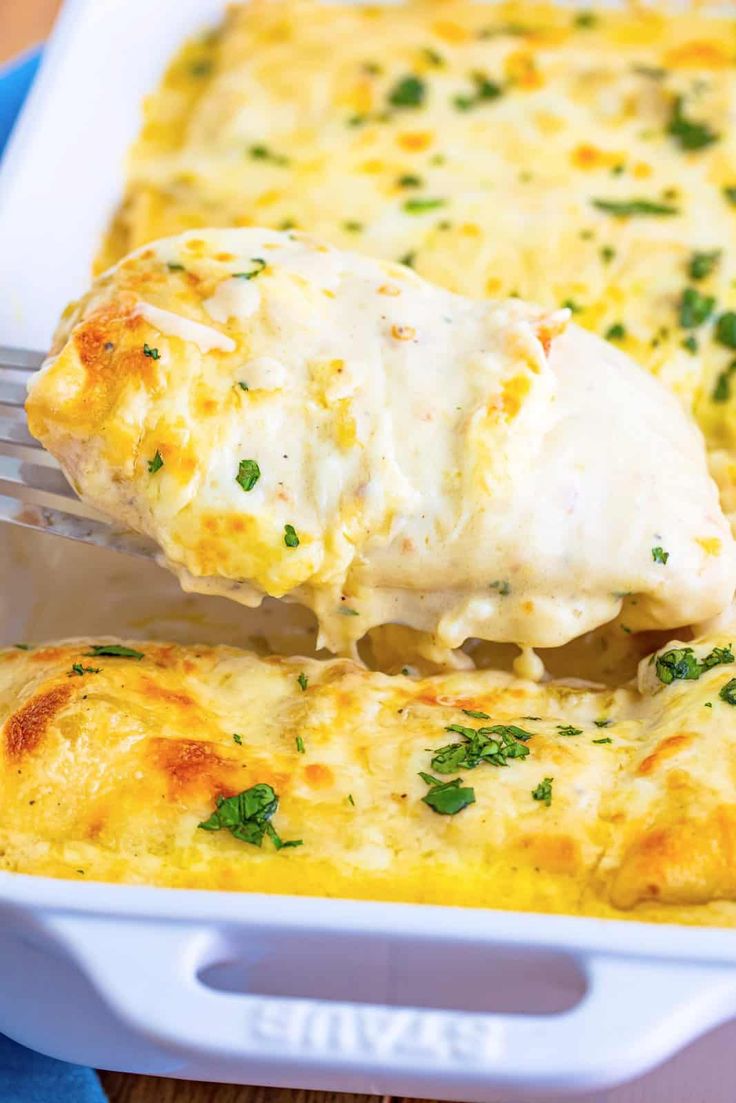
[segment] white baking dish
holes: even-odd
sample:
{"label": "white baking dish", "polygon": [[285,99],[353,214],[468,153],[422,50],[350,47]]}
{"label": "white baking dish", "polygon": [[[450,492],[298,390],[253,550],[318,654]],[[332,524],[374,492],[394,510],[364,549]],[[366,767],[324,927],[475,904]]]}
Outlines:
{"label": "white baking dish", "polygon": [[[102,1067],[205,1079],[465,1100],[532,1100],[551,1097],[617,1103],[731,1103],[736,1006],[736,932],[444,908],[82,884],[4,874],[0,876],[0,1031],[49,1054]],[[85,286],[91,257],[121,188],[124,152],[138,127],[140,100],[184,35],[218,18],[221,0],[71,0],[64,12],[0,176],[0,342],[44,347],[63,304]],[[133,564],[113,555],[23,533],[1,534],[0,636],[3,642],[102,632],[241,643],[283,614],[268,605],[256,614],[224,601],[182,595],[172,577],[151,564]],[[644,1080],[613,1092],[599,1090],[647,1072],[719,1024],[729,1024]]]}

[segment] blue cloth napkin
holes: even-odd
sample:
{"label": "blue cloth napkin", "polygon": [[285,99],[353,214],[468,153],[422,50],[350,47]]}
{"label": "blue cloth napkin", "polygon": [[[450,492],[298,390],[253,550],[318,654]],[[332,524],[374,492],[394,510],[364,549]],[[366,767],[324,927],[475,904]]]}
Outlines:
{"label": "blue cloth napkin", "polygon": [[[0,1035],[0,1103],[106,1103],[106,1097],[94,1071],[38,1054]],[[16,117],[36,73],[40,59],[40,51],[33,51],[0,68],[0,155],[5,146]]]}
{"label": "blue cloth napkin", "polygon": [[0,1035],[0,1102],[5,1103],[106,1103],[106,1097],[94,1071],[45,1056],[19,1045]]}

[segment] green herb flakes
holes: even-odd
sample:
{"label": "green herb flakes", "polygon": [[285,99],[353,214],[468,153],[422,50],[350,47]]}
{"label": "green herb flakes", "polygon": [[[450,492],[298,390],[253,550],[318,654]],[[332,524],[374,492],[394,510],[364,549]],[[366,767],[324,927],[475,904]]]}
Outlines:
{"label": "green herb flakes", "polygon": [[240,271],[233,273],[233,278],[249,280],[255,278],[263,272],[266,267],[266,261],[262,258],[251,258],[252,269]]}
{"label": "green herb flakes", "polygon": [[691,279],[698,281],[706,278],[713,274],[719,263],[721,256],[721,250],[717,249],[712,251],[697,251],[692,254],[689,260],[687,268],[688,273]]}
{"label": "green herb flakes", "polygon": [[154,360],[160,360],[160,353],[158,349],[159,348],[151,347],[146,343],[144,343],[143,352],[145,356]]}
{"label": "green herb flakes", "polygon": [[234,742],[238,745],[242,745],[243,741],[241,735],[237,733],[233,733],[232,737]]}
{"label": "green herb flakes", "polygon": [[167,267],[170,272],[185,271],[185,267],[183,264],[176,262],[167,262]]}
{"label": "green herb flakes", "polygon": [[302,692],[305,692],[308,686],[308,677],[304,672],[300,672],[297,678],[298,683]]}
{"label": "green herb flakes", "polygon": [[496,580],[490,583],[490,588],[497,591],[500,596],[508,596],[511,592],[511,588],[510,583],[506,580]]}
{"label": "green herb flakes", "polygon": [[473,788],[463,787],[461,777],[448,782],[443,782],[429,774],[420,772],[420,776],[430,788],[422,799],[434,812],[443,815],[455,815],[471,804],[475,802],[475,793]]}
{"label": "green herb flakes", "polygon": [[625,339],[627,332],[625,327],[622,322],[617,322],[608,327],[604,335],[605,339],[609,341],[621,340]]}
{"label": "green herb flakes", "polygon": [[569,725],[556,725],[557,732],[564,737],[572,737],[577,736],[583,733],[582,729]]}
{"label": "green herb flakes", "polygon": [[736,706],[736,678],[732,678],[719,690],[719,698],[730,705]]}
{"label": "green herb flakes", "polygon": [[729,364],[727,368],[718,375],[711,396],[713,402],[718,403],[724,403],[730,400],[731,394],[731,381],[732,377],[736,371],[736,359]]}
{"label": "green herb flakes", "polygon": [[513,725],[495,725],[475,729],[457,724],[451,724],[444,730],[461,735],[462,741],[448,744],[434,750],[430,765],[437,773],[444,774],[454,773],[459,770],[472,770],[484,763],[498,767],[506,767],[510,760],[526,757],[529,753],[529,748],[524,744],[533,734]]}
{"label": "green herb flakes", "polygon": [[299,546],[300,540],[292,524],[286,524],[284,527],[284,545],[290,548],[295,548]]}
{"label": "green herb flakes", "polygon": [[244,459],[240,461],[238,471],[235,480],[245,492],[250,492],[255,486],[261,476],[260,468],[257,462],[252,459]]}
{"label": "green herb flakes", "polygon": [[593,198],[591,202],[594,207],[602,212],[610,214],[618,218],[626,218],[636,216],[674,216],[679,214],[679,209],[671,205],[651,200],[640,198],[628,200],[619,200],[597,199]]}
{"label": "green herb flakes", "polygon": [[280,166],[285,166],[289,164],[289,158],[281,154],[275,153],[266,146],[262,144],[257,144],[249,147],[249,156],[255,160],[259,160]]}
{"label": "green herb flakes", "polygon": [[247,382],[243,381],[238,381],[238,387],[245,392],[249,391],[249,386]]}
{"label": "green herb flakes", "polygon": [[391,106],[399,108],[418,108],[422,106],[426,97],[426,87],[425,82],[415,75],[408,75],[398,80],[388,94],[388,101]]}
{"label": "green herb flakes", "polygon": [[295,743],[297,752],[301,754],[305,754],[305,747],[304,742],[302,736],[298,735],[295,738]]}
{"label": "green herb flakes", "polygon": [[421,177],[415,174],[405,174],[398,178],[397,183],[398,186],[404,188],[411,188],[422,187],[423,181]]}
{"label": "green herb flakes", "polygon": [[101,668],[86,667],[82,665],[83,664],[78,662],[73,664],[71,669],[67,675],[68,677],[77,676],[83,676],[87,674],[95,674],[101,672]]}
{"label": "green herb flakes", "polygon": [[730,311],[721,315],[718,319],[715,332],[715,339],[722,345],[730,349],[736,349],[736,312]]}
{"label": "green herb flakes", "polygon": [[149,474],[156,474],[164,465],[164,461],[159,450],[157,450],[153,458],[146,462]]}
{"label": "green herb flakes", "polygon": [[573,21],[574,27],[578,29],[591,29],[597,26],[599,21],[598,14],[590,10],[583,10],[575,14]]}
{"label": "green herb flakes", "polygon": [[716,666],[732,664],[735,660],[732,648],[730,644],[726,647],[716,647],[702,660],[698,659],[691,647],[674,648],[655,656],[655,669],[657,677],[663,684],[668,685],[677,680],[698,680],[702,674]]}
{"label": "green herb flakes", "polygon": [[656,563],[665,565],[669,558],[669,553],[660,546],[651,547],[652,560]]}
{"label": "green herb flakes", "polygon": [[463,713],[468,716],[475,719],[487,720],[491,718],[487,713],[480,711],[468,709],[462,709]]}
{"label": "green herb flakes", "polygon": [[553,778],[546,777],[532,790],[531,795],[534,800],[543,803],[548,807],[552,804],[552,790]]}
{"label": "green herb flakes", "polygon": [[605,737],[601,738],[592,740],[592,743],[597,745],[606,744],[612,744],[613,740],[609,737]]}
{"label": "green herb flakes", "polygon": [[103,644],[101,645],[91,645],[91,650],[85,653],[85,657],[112,657],[129,658],[141,661],[144,657],[144,653],[123,645],[113,644]]}
{"label": "green herb flakes", "polygon": [[503,88],[497,83],[491,80],[482,72],[471,73],[472,89],[469,93],[459,94],[453,97],[452,102],[456,109],[462,111],[469,111],[482,104],[496,100],[503,95]]}
{"label": "green herb flakes", "polygon": [[723,188],[723,194],[728,203],[736,207],[736,185],[730,185]]}
{"label": "green herb flakes", "polygon": [[696,288],[688,287],[682,293],[679,306],[679,322],[682,327],[688,329],[696,328],[706,322],[713,312],[716,302],[715,297],[701,294]]}
{"label": "green herb flakes", "polygon": [[238,840],[260,847],[266,835],[277,849],[302,846],[302,840],[282,840],[270,822],[278,809],[279,799],[272,787],[264,783],[259,783],[233,797],[225,798],[218,796],[215,811],[209,818],[198,825],[200,829],[211,831],[226,829]]}
{"label": "green herb flakes", "polygon": [[403,208],[407,213],[416,214],[423,213],[440,208],[445,205],[446,200],[439,198],[415,197],[404,201]]}
{"label": "green herb flakes", "polygon": [[684,111],[684,100],[682,96],[678,96],[674,100],[670,117],[666,132],[669,136],[673,137],[682,150],[689,151],[695,151],[703,149],[717,141],[720,135],[709,127],[706,123],[688,118]]}

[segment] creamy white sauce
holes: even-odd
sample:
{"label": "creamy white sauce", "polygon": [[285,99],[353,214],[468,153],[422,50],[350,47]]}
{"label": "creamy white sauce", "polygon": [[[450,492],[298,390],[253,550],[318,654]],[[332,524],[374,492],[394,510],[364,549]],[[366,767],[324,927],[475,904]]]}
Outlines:
{"label": "creamy white sauce", "polygon": [[[428,632],[438,648],[456,648],[470,636],[529,647],[556,647],[619,615],[630,630],[677,627],[717,615],[733,598],[736,570],[735,545],[707,470],[702,437],[670,393],[614,347],[568,322],[568,312],[548,313],[519,301],[472,301],[432,286],[408,270],[268,230],[196,231],[199,252],[185,261],[190,272],[223,273],[205,307],[218,320],[226,318],[247,353],[241,364],[205,357],[200,371],[159,392],[148,414],[154,426],[164,414],[183,418],[196,445],[197,471],[183,487],[169,481],[126,483],[83,450],[55,448],[88,499],[154,536],[188,588],[219,592],[251,606],[265,593],[305,604],[318,614],[321,644],[345,652],[373,625],[397,622]],[[203,569],[195,551],[202,512],[248,519],[250,537],[222,544],[222,560]],[[231,337],[144,303],[140,314],[163,331],[194,341],[202,351],[235,348]],[[191,388],[228,392],[239,379],[249,386],[202,427],[191,414]],[[246,494],[234,477],[244,456],[257,461],[261,474],[255,491]],[[258,256],[268,264],[253,280],[233,281],[230,275]],[[530,678],[542,674],[529,652],[520,662]],[[299,533],[299,547],[285,546],[285,525]],[[173,242],[177,256],[186,256],[188,234]]]}

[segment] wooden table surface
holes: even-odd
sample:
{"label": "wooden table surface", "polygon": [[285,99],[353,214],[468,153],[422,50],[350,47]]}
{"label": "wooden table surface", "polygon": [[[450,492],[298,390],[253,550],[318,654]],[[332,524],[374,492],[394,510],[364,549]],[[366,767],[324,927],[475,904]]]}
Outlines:
{"label": "wooden table surface", "polygon": [[[100,1076],[111,1103],[380,1103],[381,1097],[349,1095],[335,1093],[247,1087],[200,1083],[116,1073],[101,1072]],[[0,63],[43,40],[48,32],[61,0],[0,0]],[[74,1103],[74,1101],[58,1100],[53,1103]]]}

